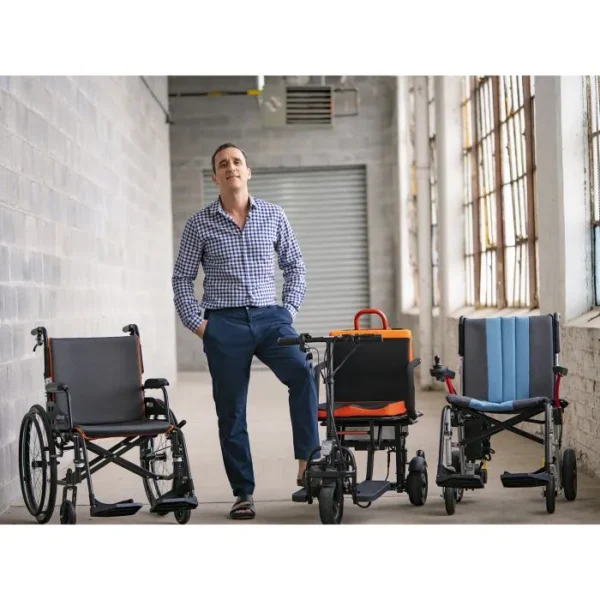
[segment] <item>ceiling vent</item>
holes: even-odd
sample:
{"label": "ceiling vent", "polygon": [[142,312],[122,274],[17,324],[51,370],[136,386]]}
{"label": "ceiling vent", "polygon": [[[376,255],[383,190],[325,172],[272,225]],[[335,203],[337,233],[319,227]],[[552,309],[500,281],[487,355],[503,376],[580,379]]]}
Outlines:
{"label": "ceiling vent", "polygon": [[318,128],[329,128],[333,126],[334,107],[333,102],[334,91],[332,86],[324,85],[305,85],[299,86],[282,83],[266,84],[262,92],[261,111],[263,126],[268,127]]}

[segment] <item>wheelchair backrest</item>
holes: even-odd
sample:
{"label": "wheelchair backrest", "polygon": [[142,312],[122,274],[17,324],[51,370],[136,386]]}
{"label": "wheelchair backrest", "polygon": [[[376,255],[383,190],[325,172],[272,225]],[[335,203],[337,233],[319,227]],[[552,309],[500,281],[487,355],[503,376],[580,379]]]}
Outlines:
{"label": "wheelchair backrest", "polygon": [[553,376],[554,357],[558,352],[558,322],[552,314],[540,316],[497,317],[487,318],[462,318],[459,327],[459,353],[463,358],[462,395],[495,403],[538,397],[553,397],[554,374]]}
{"label": "wheelchair backrest", "polygon": [[404,401],[408,403],[414,394],[407,372],[407,366],[412,360],[412,337],[410,329],[392,329],[374,330],[362,329],[357,331],[351,330],[332,331],[330,335],[345,334],[364,334],[373,333],[382,335],[383,342],[370,342],[357,345],[351,342],[338,342],[334,345],[333,360],[335,370],[344,362],[335,375],[334,402],[393,402]]}
{"label": "wheelchair backrest", "polygon": [[[63,383],[68,386],[71,398],[71,405],[74,423],[82,424],[117,423],[127,421],[140,420],[144,414],[144,398],[142,390],[142,370],[138,336],[121,336],[117,337],[83,338],[49,338],[50,366],[50,378],[57,383]],[[68,411],[65,393],[56,393],[57,407],[66,415]]]}

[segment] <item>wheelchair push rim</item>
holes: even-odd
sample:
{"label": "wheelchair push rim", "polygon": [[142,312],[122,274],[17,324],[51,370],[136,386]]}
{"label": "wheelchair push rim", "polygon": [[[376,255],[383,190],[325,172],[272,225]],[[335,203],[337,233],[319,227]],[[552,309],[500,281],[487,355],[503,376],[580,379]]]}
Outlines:
{"label": "wheelchair push rim", "polygon": [[19,474],[21,490],[26,507],[31,515],[40,523],[47,523],[52,516],[56,504],[57,484],[57,466],[54,440],[50,420],[44,408],[34,404],[22,419],[19,436]]}

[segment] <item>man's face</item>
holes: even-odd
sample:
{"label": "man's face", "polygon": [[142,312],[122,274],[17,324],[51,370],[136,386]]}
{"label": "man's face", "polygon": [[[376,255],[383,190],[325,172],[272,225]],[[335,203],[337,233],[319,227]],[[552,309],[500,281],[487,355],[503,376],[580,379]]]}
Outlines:
{"label": "man's face", "polygon": [[242,153],[238,148],[226,148],[217,154],[215,158],[215,166],[216,172],[213,176],[213,182],[218,186],[221,191],[245,189],[248,181],[251,177],[251,173]]}

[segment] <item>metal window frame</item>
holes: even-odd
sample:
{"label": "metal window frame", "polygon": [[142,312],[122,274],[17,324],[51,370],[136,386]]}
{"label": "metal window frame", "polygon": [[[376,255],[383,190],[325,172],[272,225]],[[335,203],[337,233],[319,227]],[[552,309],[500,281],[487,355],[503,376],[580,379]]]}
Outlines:
{"label": "metal window frame", "polygon": [[[600,240],[600,164],[594,166],[594,145],[596,149],[596,160],[600,163],[600,75],[584,76],[587,119],[587,129],[589,177],[588,182],[590,189],[589,199],[590,203],[592,247],[592,264],[594,299],[594,306],[600,306],[600,271],[598,263],[600,257],[597,250]],[[592,106],[592,86],[596,87],[595,106]],[[594,119],[597,123],[594,129]],[[598,181],[595,181],[595,174]]]}
{"label": "metal window frame", "polygon": [[431,258],[432,280],[432,307],[436,308],[440,306],[441,298],[440,289],[439,266],[439,221],[438,217],[439,213],[438,181],[437,168],[438,164],[437,157],[437,142],[435,124],[435,107],[434,76],[427,76],[428,113],[429,125],[429,154],[430,158],[429,171],[430,196],[431,200],[431,233],[432,251]]}
{"label": "metal window frame", "polygon": [[[470,103],[472,128],[470,144],[463,142],[463,160],[470,161],[471,179],[471,198],[465,198],[465,207],[473,204],[473,268],[474,292],[473,305],[477,308],[505,308],[509,306],[516,308],[522,307],[535,308],[539,306],[539,295],[537,281],[537,246],[535,191],[535,147],[533,122],[534,98],[532,92],[530,76],[522,76],[523,96],[523,106],[516,109],[524,111],[525,131],[525,159],[527,236],[517,243],[527,245],[529,290],[526,306],[509,302],[506,291],[506,250],[504,224],[504,212],[502,144],[502,125],[512,117],[508,114],[503,121],[501,117],[500,76],[470,76],[469,81],[468,94],[463,99],[463,116]],[[482,285],[481,270],[482,260],[485,253],[495,253],[496,267],[496,278],[495,291],[495,302],[487,303],[482,300]],[[494,185],[492,190],[485,190],[486,196],[482,198],[480,182],[480,164],[483,159],[482,153],[483,141],[493,135],[493,161]],[[495,199],[495,216],[495,239],[495,243],[488,243],[484,249],[481,242],[481,217],[482,203],[493,194]],[[491,81],[493,127],[485,136],[480,136],[482,113],[481,95],[485,92],[484,88]],[[465,254],[466,266],[471,255]]]}

